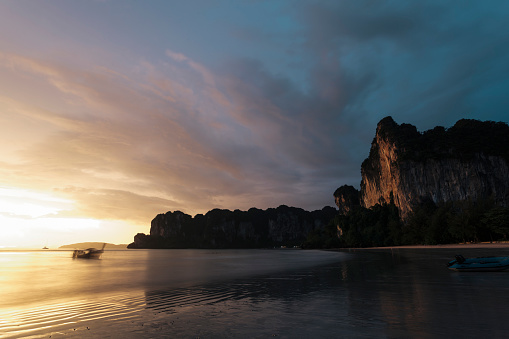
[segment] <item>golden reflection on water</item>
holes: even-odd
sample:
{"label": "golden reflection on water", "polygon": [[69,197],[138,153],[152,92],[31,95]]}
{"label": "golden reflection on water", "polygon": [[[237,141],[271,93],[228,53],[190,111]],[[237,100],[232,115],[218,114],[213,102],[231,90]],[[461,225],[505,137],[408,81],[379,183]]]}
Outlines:
{"label": "golden reflection on water", "polygon": [[86,331],[89,336],[91,327],[99,321],[102,327],[107,321],[123,322],[134,321],[138,319],[138,315],[144,310],[145,300],[144,292],[131,292],[127,294],[117,294],[113,296],[68,300],[57,303],[51,303],[33,304],[25,308],[13,307],[0,310],[0,333],[4,333],[3,338],[23,338],[51,333],[53,337],[57,334],[64,336],[75,334],[82,337]]}
{"label": "golden reflection on water", "polygon": [[[0,252],[0,277],[2,284],[0,291],[0,333],[5,334],[5,338],[36,337],[97,338],[110,337],[137,338],[147,336],[158,337],[163,331],[184,337],[220,332],[228,326],[235,337],[243,337],[246,331],[262,331],[267,337],[274,333],[268,322],[276,327],[283,316],[290,321],[291,316],[282,314],[287,306],[282,300],[298,300],[301,294],[315,289],[312,275],[279,275],[281,270],[300,265],[311,266],[315,255],[319,261],[338,255],[322,252],[224,251],[189,251],[106,251],[100,260],[72,260],[72,251]],[[246,277],[252,266],[253,274],[268,273],[269,277],[252,280]],[[291,314],[298,310],[306,310],[301,305],[291,309]],[[230,282],[225,285],[216,281],[220,278]],[[158,288],[165,286],[163,290],[154,290],[154,285]],[[260,322],[267,324],[260,329]],[[235,282],[241,277],[246,280]]]}
{"label": "golden reflection on water", "polygon": [[72,259],[72,251],[26,251],[22,252],[10,251],[0,251],[0,306],[7,307],[14,305],[26,305],[43,301],[62,299],[95,293],[101,293],[121,289],[139,287],[141,277],[145,266],[143,261],[146,253],[141,252],[134,260],[128,259],[126,251],[106,251],[103,259],[96,260],[78,259]]}
{"label": "golden reflection on water", "polygon": [[[360,251],[351,255],[336,257],[326,265],[322,261],[332,254],[325,252],[237,251],[189,251],[133,251],[105,252],[102,260],[71,260],[71,252],[42,252],[25,254],[0,252],[2,288],[0,292],[0,332],[16,338],[43,333],[56,337],[95,338],[122,336],[122,338],[157,337],[163,333],[170,337],[328,337],[503,337],[509,330],[509,323],[505,321],[509,291],[509,272],[476,273],[464,274],[448,271],[444,264],[455,254],[444,251]],[[314,256],[319,264],[296,268],[303,260]],[[248,276],[250,266],[257,268]]]}
{"label": "golden reflection on water", "polygon": [[112,319],[119,321],[130,319],[145,308],[145,293],[137,276],[143,276],[144,262],[146,253],[141,252],[135,257],[127,255],[126,251],[105,251],[105,259],[72,259],[72,251],[0,251],[0,333],[2,338],[35,336],[42,333],[54,333],[53,337],[60,332],[68,334],[70,328],[73,333],[81,328],[83,324],[89,324],[93,321]]}

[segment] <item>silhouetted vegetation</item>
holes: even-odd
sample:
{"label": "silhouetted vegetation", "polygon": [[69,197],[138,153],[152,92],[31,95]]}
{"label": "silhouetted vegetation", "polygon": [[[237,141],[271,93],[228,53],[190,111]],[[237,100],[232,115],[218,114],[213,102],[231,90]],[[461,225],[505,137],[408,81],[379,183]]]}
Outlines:
{"label": "silhouetted vegetation", "polygon": [[425,202],[414,210],[405,223],[401,222],[397,207],[392,203],[372,206],[370,209],[357,206],[348,213],[336,216],[324,229],[317,229],[310,233],[303,246],[305,248],[336,248],[393,246],[404,245],[431,245],[457,243],[497,241],[509,240],[509,208],[496,206],[491,199],[481,201],[460,201],[436,204],[431,201]]}
{"label": "silhouetted vegetation", "polygon": [[490,198],[482,201],[459,201],[436,204],[429,202],[416,208],[410,216],[404,230],[404,242],[408,244],[424,244],[428,245],[452,243],[467,242],[481,242],[507,240],[507,235],[509,235],[509,208],[496,206]]}
{"label": "silhouetted vegetation", "polygon": [[403,226],[400,220],[399,213],[397,208],[392,202],[388,204],[378,204],[368,209],[360,206],[356,206],[349,212],[343,215],[339,214],[322,230],[317,230],[311,232],[303,246],[305,248],[369,247],[384,246],[394,246],[402,244],[403,232],[402,234]]}

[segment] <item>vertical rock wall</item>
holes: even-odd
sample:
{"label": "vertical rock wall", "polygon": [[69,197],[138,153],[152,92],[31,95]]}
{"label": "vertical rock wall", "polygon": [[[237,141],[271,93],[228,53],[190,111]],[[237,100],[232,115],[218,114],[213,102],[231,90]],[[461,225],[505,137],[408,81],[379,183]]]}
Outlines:
{"label": "vertical rock wall", "polygon": [[[484,149],[475,150],[460,148],[462,140],[451,140],[450,136],[442,133],[439,141],[434,145],[411,125],[397,125],[390,117],[384,119],[378,124],[376,134],[372,144],[369,157],[362,163],[361,204],[368,208],[378,203],[394,201],[395,205],[399,208],[401,217],[405,219],[415,206],[425,200],[431,200],[435,203],[470,199],[474,201],[481,199],[492,198],[498,205],[507,206],[509,202],[509,168],[507,158],[499,150],[501,145],[496,144],[489,148],[490,140],[478,140],[484,145],[489,145]],[[489,153],[492,148],[497,150],[495,155]],[[489,133],[483,136],[488,139],[492,137]],[[463,149],[464,153],[459,152]]]}

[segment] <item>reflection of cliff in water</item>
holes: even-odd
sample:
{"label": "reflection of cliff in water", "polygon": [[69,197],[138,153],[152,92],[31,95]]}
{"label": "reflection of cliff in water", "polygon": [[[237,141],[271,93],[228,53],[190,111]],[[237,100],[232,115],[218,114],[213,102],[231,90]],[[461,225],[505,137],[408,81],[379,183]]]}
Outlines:
{"label": "reflection of cliff in water", "polygon": [[[348,291],[348,297],[345,305],[348,309],[348,319],[355,326],[364,326],[368,323],[382,325],[386,337],[460,337],[465,336],[474,337],[500,337],[503,332],[509,330],[509,325],[505,319],[506,302],[504,298],[509,290],[506,283],[509,276],[509,272],[489,272],[464,274],[448,271],[444,264],[456,254],[457,250],[424,250],[399,250],[359,251],[353,259],[342,263],[342,284]],[[464,254],[468,256],[479,256],[494,255],[484,250],[471,250]]]}
{"label": "reflection of cliff in water", "polygon": [[[468,274],[449,271],[445,265],[455,255],[457,250],[360,250],[352,252],[345,260],[337,260],[323,265],[247,276],[225,276],[221,279],[190,285],[165,285],[145,293],[146,307],[156,313],[181,315],[185,313],[196,315],[195,321],[210,329],[210,333],[220,333],[224,328],[232,329],[231,337],[241,337],[247,333],[258,333],[260,327],[279,328],[288,337],[387,337],[391,338],[408,337],[503,337],[509,330],[509,323],[505,319],[507,301],[509,272],[485,272]],[[465,256],[509,255],[508,250],[480,251],[462,251]],[[225,271],[216,266],[217,279]]]}
{"label": "reflection of cliff in water", "polygon": [[308,267],[314,267],[318,265],[323,265],[349,259],[349,254],[335,252],[291,250],[153,250],[147,252],[148,257],[144,273],[147,290],[163,290],[175,287],[201,286],[216,282],[231,282],[239,279],[263,276],[282,276],[302,269],[306,271]]}
{"label": "reflection of cliff in water", "polygon": [[235,302],[261,303],[268,302],[290,302],[304,299],[316,292],[326,290],[337,287],[338,281],[338,268],[333,266],[322,266],[306,270],[301,270],[279,274],[273,274],[223,282],[212,283],[184,288],[180,287],[146,292],[146,300],[147,308],[173,313],[177,307],[211,305],[226,301]]}

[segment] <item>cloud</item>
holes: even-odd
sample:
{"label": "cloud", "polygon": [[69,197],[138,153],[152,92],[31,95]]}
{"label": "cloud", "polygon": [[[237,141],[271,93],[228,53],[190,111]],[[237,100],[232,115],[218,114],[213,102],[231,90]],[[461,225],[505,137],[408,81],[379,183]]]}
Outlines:
{"label": "cloud", "polygon": [[[11,100],[8,105],[19,113],[52,125],[55,131],[18,153],[23,159],[23,165],[16,168],[15,183],[50,188],[76,201],[78,205],[72,214],[81,217],[83,213],[102,218],[118,217],[139,221],[154,213],[154,209],[169,210],[179,209],[189,212],[204,212],[215,207],[242,208],[274,206],[289,201],[289,193],[298,189],[304,175],[300,167],[299,152],[304,140],[302,125],[283,114],[280,108],[262,95],[253,94],[247,81],[216,76],[204,67],[180,55],[176,61],[190,64],[189,68],[177,67],[173,64],[152,65],[145,63],[139,65],[138,77],[100,68],[84,70],[67,68],[34,60],[16,62],[16,72],[42,76],[54,87],[56,100],[64,105],[59,110],[43,109],[35,101],[28,104]],[[247,92],[235,91],[229,86],[238,83]],[[304,204],[306,199],[299,198],[292,201]],[[143,206],[138,212],[133,206]]]}
{"label": "cloud", "polygon": [[130,222],[134,224],[149,224],[152,219],[159,213],[163,213],[170,207],[174,210],[185,207],[174,201],[154,196],[147,196],[126,191],[96,188],[89,189],[70,186],[58,189],[54,192],[67,196],[75,202],[73,209],[57,213],[56,217],[77,217],[110,220],[122,220]]}
{"label": "cloud", "polygon": [[[450,124],[463,117],[499,120],[505,117],[509,48],[504,18],[507,9],[470,2],[452,3],[375,2],[371,1],[341,2],[322,1],[297,3],[284,1],[271,15],[284,12],[283,33],[274,31],[267,22],[261,28],[257,19],[245,27],[241,19],[218,23],[223,31],[232,30],[221,47],[236,46],[234,51],[218,51],[214,43],[202,42],[191,30],[189,41],[197,38],[195,46],[166,43],[157,46],[157,56],[140,53],[129,59],[132,63],[110,62],[82,64],[22,53],[1,52],[0,80],[0,108],[18,118],[1,121],[12,128],[12,134],[30,120],[30,138],[10,148],[1,170],[9,182],[53,190],[76,200],[79,213],[111,219],[117,213],[130,220],[141,220],[158,210],[181,210],[188,213],[205,212],[213,207],[246,209],[254,206],[264,208],[284,204],[313,209],[332,204],[332,192],[343,184],[360,184],[360,163],[367,156],[377,121],[390,114],[399,122],[414,123],[420,130]],[[257,53],[243,54],[245,45]],[[251,38],[241,42],[247,33]]]}
{"label": "cloud", "polygon": [[184,55],[180,53],[173,52],[170,50],[166,50],[166,55],[173,59],[174,60],[180,62],[184,61],[188,61],[189,59]]}
{"label": "cloud", "polygon": [[[504,116],[502,105],[506,102],[500,92],[491,97],[501,104],[479,106],[479,102],[489,103],[490,98],[481,99],[475,94],[505,81],[491,73],[495,68],[501,77],[508,74],[506,59],[509,54],[504,19],[509,9],[506,3],[497,1],[495,6],[472,1],[447,3],[436,1],[423,3],[395,1],[389,2],[358,1],[354,2],[326,2],[305,3],[303,10],[298,11],[297,18],[302,24],[303,41],[301,50],[309,66],[311,82],[317,93],[339,93],[335,88],[346,90],[342,95],[343,107],[336,105],[343,116],[357,116],[358,120],[372,125],[385,115],[393,115],[397,120],[416,124],[421,129],[431,128],[439,124],[449,126],[462,117],[498,119]],[[471,97],[480,99],[474,104]]]}

